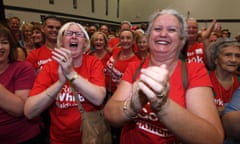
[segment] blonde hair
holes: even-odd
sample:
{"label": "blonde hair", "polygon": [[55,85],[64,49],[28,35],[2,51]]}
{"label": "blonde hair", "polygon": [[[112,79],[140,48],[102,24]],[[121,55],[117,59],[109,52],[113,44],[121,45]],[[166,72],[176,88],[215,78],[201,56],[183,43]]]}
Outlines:
{"label": "blonde hair", "polygon": [[64,31],[68,30],[71,25],[75,25],[79,27],[84,34],[85,40],[85,49],[82,51],[84,52],[88,49],[90,48],[90,40],[88,34],[85,29],[81,24],[74,22],[68,22],[66,23],[60,28],[57,39],[57,46],[58,48],[62,46],[62,42],[63,36]]}
{"label": "blonde hair", "polygon": [[94,32],[91,38],[91,45],[93,46],[94,45],[94,41],[98,35],[102,35],[104,39],[105,44],[104,47],[105,48],[107,48],[108,44],[108,40],[107,37],[103,32],[97,31],[98,32]]}

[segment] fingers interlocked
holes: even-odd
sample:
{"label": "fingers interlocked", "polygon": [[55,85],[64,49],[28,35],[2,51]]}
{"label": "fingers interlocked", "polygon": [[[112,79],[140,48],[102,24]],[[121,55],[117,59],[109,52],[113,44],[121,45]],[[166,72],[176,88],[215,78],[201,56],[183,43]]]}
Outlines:
{"label": "fingers interlocked", "polygon": [[151,106],[154,110],[159,111],[161,108],[166,102],[168,98],[168,91],[169,87],[168,80],[169,76],[168,75],[168,71],[166,68],[166,66],[151,66],[153,67],[149,67],[141,71],[142,73],[140,77],[139,87],[143,92],[146,96],[151,104]]}

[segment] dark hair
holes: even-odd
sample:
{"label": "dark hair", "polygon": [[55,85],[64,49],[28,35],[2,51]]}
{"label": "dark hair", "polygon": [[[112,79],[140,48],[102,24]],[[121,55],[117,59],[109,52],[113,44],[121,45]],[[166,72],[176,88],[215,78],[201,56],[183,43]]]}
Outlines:
{"label": "dark hair", "polygon": [[17,57],[17,53],[16,48],[17,48],[17,44],[14,37],[11,32],[8,28],[1,24],[0,25],[0,37],[3,37],[8,39],[10,47],[10,52],[8,56],[8,61],[9,59],[8,63],[12,63],[16,61]]}
{"label": "dark hair", "polygon": [[10,20],[17,19],[19,22],[20,24],[20,18],[16,16],[14,16],[9,18],[8,19],[8,23],[12,21]]}
{"label": "dark hair", "polygon": [[231,31],[230,33],[229,29],[224,29],[220,32],[223,33],[221,34],[226,33],[228,36],[229,39],[231,36]]}
{"label": "dark hair", "polygon": [[39,23],[35,23],[34,25],[33,23],[33,28],[32,29],[33,31],[36,30],[41,32],[42,37],[42,41],[39,43],[34,43],[35,48],[37,48],[41,47],[41,45],[45,43],[45,35],[43,31],[42,33],[41,26],[43,26]]}
{"label": "dark hair", "polygon": [[187,39],[182,49],[180,50],[179,59],[183,61],[187,61],[187,53],[188,45],[188,41]]}
{"label": "dark hair", "polygon": [[52,19],[58,21],[62,24],[62,20],[61,22],[60,18],[57,18],[59,17],[52,15],[51,15],[44,17],[42,20],[42,25],[45,26],[46,24],[46,22],[48,19]]}

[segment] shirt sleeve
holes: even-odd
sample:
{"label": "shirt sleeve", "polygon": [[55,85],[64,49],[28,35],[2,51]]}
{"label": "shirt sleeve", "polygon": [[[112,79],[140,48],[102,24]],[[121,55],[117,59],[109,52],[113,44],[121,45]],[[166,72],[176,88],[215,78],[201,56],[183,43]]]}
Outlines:
{"label": "shirt sleeve", "polygon": [[233,111],[239,111],[240,109],[240,88],[238,88],[234,93],[232,98],[230,102],[230,104],[229,102],[226,106],[225,104],[225,107],[224,113],[227,113]]}
{"label": "shirt sleeve", "polygon": [[33,68],[30,63],[23,61],[24,62],[20,62],[18,63],[20,64],[16,65],[17,69],[16,74],[14,80],[15,78],[15,89],[18,90],[27,89],[31,89],[33,85],[35,78],[35,73]]}

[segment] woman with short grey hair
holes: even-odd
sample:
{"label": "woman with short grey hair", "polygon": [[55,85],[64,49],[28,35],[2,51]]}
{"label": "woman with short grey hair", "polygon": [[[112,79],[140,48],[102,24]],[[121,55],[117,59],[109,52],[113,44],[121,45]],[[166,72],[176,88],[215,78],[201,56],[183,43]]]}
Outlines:
{"label": "woman with short grey hair", "polygon": [[218,109],[220,116],[221,116],[225,106],[224,105],[228,103],[229,103],[234,92],[238,87],[239,85],[238,78],[235,74],[239,66],[240,62],[240,43],[235,40],[235,39],[224,38],[220,38],[215,42],[211,43],[207,48],[207,53],[206,58],[208,58],[208,62],[207,65],[210,70],[210,73],[209,73],[211,81],[213,85],[213,89],[215,97],[214,97],[216,105]]}

